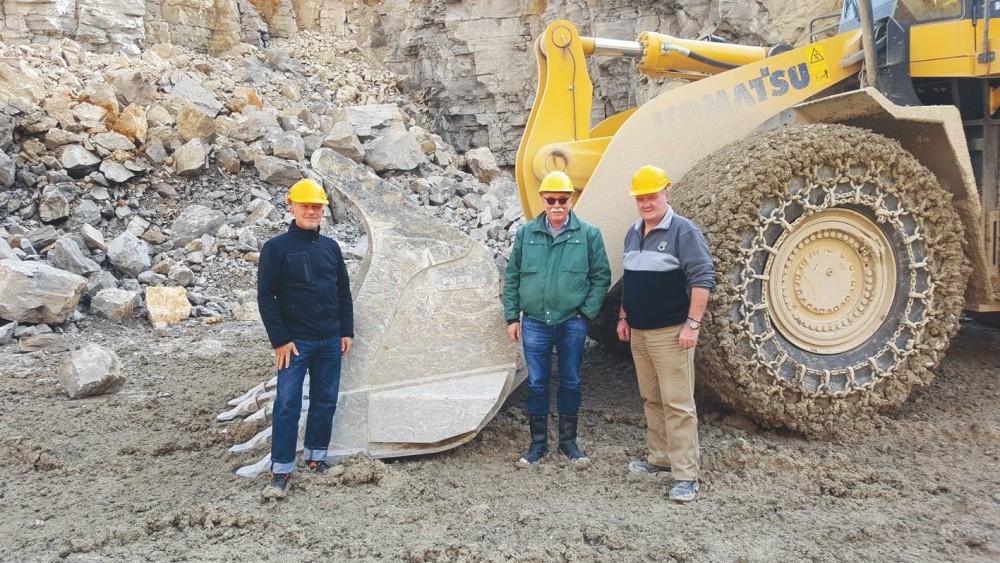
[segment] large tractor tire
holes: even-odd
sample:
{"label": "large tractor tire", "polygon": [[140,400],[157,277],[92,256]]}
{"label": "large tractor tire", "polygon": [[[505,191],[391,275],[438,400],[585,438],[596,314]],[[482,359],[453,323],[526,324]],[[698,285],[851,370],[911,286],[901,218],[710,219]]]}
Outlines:
{"label": "large tractor tire", "polygon": [[715,258],[719,283],[711,299],[697,352],[698,377],[723,399],[766,426],[782,426],[812,434],[854,433],[871,427],[875,415],[904,403],[912,388],[928,384],[958,327],[966,278],[962,226],[947,194],[933,175],[895,141],[866,130],[839,125],[803,125],[763,132],[735,143],[702,160],[673,188],[672,205],[702,228]]}
{"label": "large tractor tire", "polygon": [[617,328],[619,320],[622,294],[622,285],[620,279],[609,291],[602,305],[599,315],[589,323],[588,335],[605,349],[617,355],[631,357],[630,343],[620,341],[617,334]]}

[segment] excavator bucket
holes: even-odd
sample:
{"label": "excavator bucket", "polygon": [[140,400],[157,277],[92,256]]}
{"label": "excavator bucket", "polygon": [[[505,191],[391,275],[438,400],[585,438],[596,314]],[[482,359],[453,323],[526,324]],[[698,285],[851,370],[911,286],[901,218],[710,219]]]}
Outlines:
{"label": "excavator bucket", "polygon": [[[482,245],[406,201],[400,191],[353,162],[330,151],[319,151],[313,156],[312,169],[320,174],[333,204],[343,206],[360,219],[369,241],[364,260],[352,278],[355,314],[355,346],[343,363],[341,386],[329,456],[340,456],[363,452],[375,459],[430,453],[453,448],[473,438],[497,412],[505,398],[518,383],[515,346],[507,338],[499,295],[499,274],[492,258]],[[234,409],[219,416],[220,420],[246,415],[267,419],[274,381],[262,383],[239,399]],[[254,438],[230,449],[235,452],[253,450],[269,442],[270,425]],[[236,473],[251,477],[269,468],[269,455]]]}

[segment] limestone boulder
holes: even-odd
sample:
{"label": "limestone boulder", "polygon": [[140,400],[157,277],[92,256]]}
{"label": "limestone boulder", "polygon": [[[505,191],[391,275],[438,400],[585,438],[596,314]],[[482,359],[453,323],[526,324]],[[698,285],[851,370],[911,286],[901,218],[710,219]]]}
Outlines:
{"label": "limestone boulder", "polygon": [[63,237],[56,241],[52,249],[49,253],[48,258],[52,265],[58,268],[78,275],[83,276],[100,269],[100,265],[86,255],[77,243],[71,237]]}
{"label": "limestone boulder", "polygon": [[118,287],[118,280],[110,271],[102,270],[92,273],[87,276],[87,289],[86,294],[92,298],[105,289]]}
{"label": "limestone boulder", "polygon": [[193,139],[197,139],[208,140],[215,131],[215,121],[212,116],[208,115],[193,105],[187,104],[182,107],[177,115],[177,129],[183,142],[187,142]]}
{"label": "limestone boulder", "polygon": [[131,151],[136,148],[135,144],[130,141],[125,135],[117,132],[106,132],[93,135],[91,139],[94,143],[110,152],[119,151]]}
{"label": "limestone boulder", "polygon": [[236,119],[220,117],[217,126],[219,133],[238,141],[249,143],[263,137],[266,131],[266,126],[262,119],[256,114],[250,114]]}
{"label": "limestone boulder", "polygon": [[209,117],[214,118],[224,106],[217,98],[213,92],[205,88],[200,82],[186,74],[170,89],[169,93],[183,99]]}
{"label": "limestone boulder", "polygon": [[302,178],[302,174],[295,163],[281,158],[263,155],[259,155],[254,160],[254,165],[258,172],[259,178],[263,181],[281,187],[289,187]]}
{"label": "limestone boulder", "polygon": [[92,298],[90,308],[92,313],[115,322],[119,322],[132,316],[134,310],[134,306],[136,294],[128,290],[113,288],[107,288],[101,290]]}
{"label": "limestone boulder", "polygon": [[8,242],[4,239],[0,237],[0,260],[20,260],[20,259]]}
{"label": "limestone boulder", "polygon": [[220,227],[226,223],[226,217],[222,212],[211,209],[201,205],[190,205],[184,209],[179,217],[175,220],[171,226],[174,241],[177,246],[184,246],[206,234],[214,236]]}
{"label": "limestone boulder", "polygon": [[13,159],[9,157],[6,153],[0,151],[0,189],[6,189],[13,185],[16,177],[16,165]]}
{"label": "limestone boulder", "polygon": [[37,77],[37,73],[31,70],[28,61],[22,59],[11,64],[0,64],[0,106],[6,105],[17,99],[36,103],[42,101],[48,94],[44,81]]}
{"label": "limestone boulder", "polygon": [[91,343],[73,352],[61,365],[58,372],[58,382],[73,400],[91,396],[117,392],[127,380],[122,372],[122,367],[120,359],[114,351],[95,343]]}
{"label": "limestone boulder", "polygon": [[183,287],[175,286],[159,286],[157,287],[147,287],[146,292],[146,299],[147,317],[151,325],[158,327],[174,324],[189,317],[191,313],[191,305],[187,297],[186,291]]}
{"label": "limestone boulder", "polygon": [[12,341],[14,332],[17,328],[18,324],[17,322],[9,322],[0,326],[0,345],[6,344]]}
{"label": "limestone boulder", "polygon": [[132,233],[125,230],[108,244],[107,256],[109,261],[120,271],[130,277],[135,278],[142,272],[150,268],[151,262],[148,244],[138,238]]}
{"label": "limestone boulder", "polygon": [[279,133],[271,139],[272,153],[276,157],[293,161],[298,162],[305,158],[305,152],[303,139],[299,134],[293,131]]}
{"label": "limestone boulder", "polygon": [[155,100],[157,92],[155,86],[146,79],[138,69],[124,69],[111,71],[105,74],[109,84],[114,88],[119,98],[123,100],[126,104],[138,106],[147,106]]}
{"label": "limestone boulder", "polygon": [[114,131],[121,134],[131,141],[139,145],[145,143],[148,130],[148,125],[146,113],[142,106],[131,104],[127,106],[113,126]]}
{"label": "limestone boulder", "polygon": [[364,139],[391,132],[401,132],[406,130],[404,115],[397,106],[389,104],[372,104],[374,105],[352,106],[335,111],[333,118],[335,122],[346,121],[352,126],[357,136]]}
{"label": "limestone boulder", "polygon": [[59,164],[74,178],[82,178],[100,166],[101,159],[80,145],[66,145],[61,152],[59,158]]}
{"label": "limestone boulder", "polygon": [[87,280],[81,276],[55,268],[42,262],[28,261],[0,260],[0,319],[22,323],[35,323],[60,324],[66,321],[75,311],[81,297],[87,289]]}
{"label": "limestone boulder", "polygon": [[362,162],[364,155],[364,150],[360,141],[352,125],[346,121],[342,121],[335,124],[324,138],[321,147],[331,149],[356,162]]}
{"label": "limestone boulder", "polygon": [[207,151],[205,145],[197,138],[186,143],[176,150],[173,156],[175,173],[180,176],[191,177],[198,176],[204,171],[207,160]]}
{"label": "limestone boulder", "polygon": [[124,183],[133,178],[135,174],[120,163],[110,160],[105,160],[101,165],[99,169],[101,173],[105,178],[107,180],[114,183]]}
{"label": "limestone boulder", "polygon": [[466,161],[473,175],[481,182],[485,184],[489,184],[501,175],[501,171],[493,154],[488,147],[479,147],[466,152]]}
{"label": "limestone boulder", "polygon": [[414,169],[427,161],[426,157],[414,136],[408,132],[395,132],[389,133],[370,142],[365,145],[364,162],[377,172],[392,170],[405,171]]}
{"label": "limestone boulder", "polygon": [[65,145],[82,143],[83,139],[80,135],[60,129],[49,129],[44,136],[44,140],[46,147],[52,150]]}
{"label": "limestone boulder", "polygon": [[69,202],[65,195],[59,189],[52,185],[48,185],[43,191],[39,199],[38,209],[41,222],[50,223],[64,219],[69,216],[70,210]]}
{"label": "limestone boulder", "polygon": [[32,334],[20,337],[18,341],[19,349],[22,353],[38,352],[57,353],[72,350],[72,344],[69,339],[60,334],[56,334],[51,332],[46,333]]}
{"label": "limestone boulder", "polygon": [[107,249],[103,234],[101,231],[89,224],[83,224],[80,231],[89,250],[98,250],[104,253]]}

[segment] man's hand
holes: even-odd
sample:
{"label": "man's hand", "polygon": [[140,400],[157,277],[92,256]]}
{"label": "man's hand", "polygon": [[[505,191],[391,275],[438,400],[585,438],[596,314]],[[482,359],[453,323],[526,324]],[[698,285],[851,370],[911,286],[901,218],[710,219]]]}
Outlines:
{"label": "man's hand", "polygon": [[617,325],[617,333],[620,341],[625,342],[630,342],[631,335],[631,331],[630,327],[624,319],[620,319]]}
{"label": "man's hand", "polygon": [[290,366],[290,359],[292,354],[298,356],[299,354],[293,341],[274,349],[276,359],[277,369],[280,370]]}
{"label": "man's hand", "polygon": [[518,342],[521,337],[521,322],[516,322],[508,324],[507,328],[508,334],[512,342]]}
{"label": "man's hand", "polygon": [[679,344],[681,348],[686,350],[696,347],[699,331],[692,329],[685,323],[682,328],[679,337]]}
{"label": "man's hand", "polygon": [[341,337],[341,346],[342,356],[347,356],[350,352],[352,348],[353,343],[353,339],[350,337]]}

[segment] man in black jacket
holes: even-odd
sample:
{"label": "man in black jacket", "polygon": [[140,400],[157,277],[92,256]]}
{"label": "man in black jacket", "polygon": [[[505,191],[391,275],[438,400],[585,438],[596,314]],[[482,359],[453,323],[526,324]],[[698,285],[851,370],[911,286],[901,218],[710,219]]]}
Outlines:
{"label": "man in black jacket", "polygon": [[326,459],[338,397],[342,358],[351,350],[353,335],[353,304],[347,270],[339,245],[332,239],[320,234],[320,225],[328,202],[324,189],[315,181],[305,178],[291,187],[287,201],[294,219],[286,232],[266,242],[261,253],[258,272],[258,305],[276,359],[278,379],[273,415],[270,483],[263,495],[270,498],[283,498],[287,490],[290,476],[295,467],[295,455],[305,375],[310,374],[309,404],[305,430],[303,460],[309,469],[323,473],[329,468]]}

